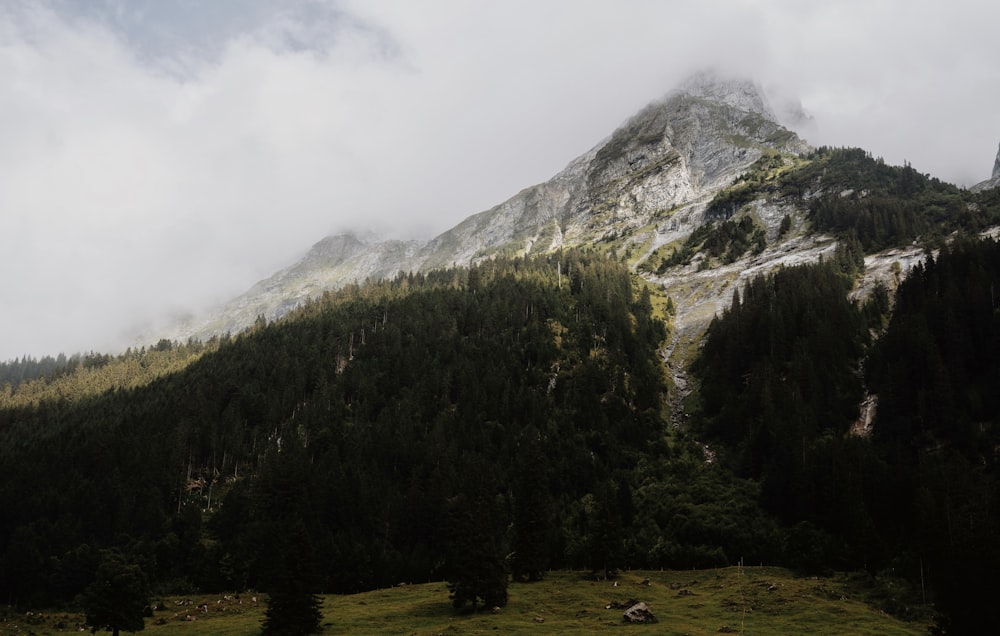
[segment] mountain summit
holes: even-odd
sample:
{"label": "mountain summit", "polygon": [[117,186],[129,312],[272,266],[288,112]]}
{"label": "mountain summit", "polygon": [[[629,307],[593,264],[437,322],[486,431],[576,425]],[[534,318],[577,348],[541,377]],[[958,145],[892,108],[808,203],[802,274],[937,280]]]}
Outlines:
{"label": "mountain summit", "polygon": [[298,262],[263,281],[223,307],[214,317],[183,326],[175,337],[204,337],[248,327],[259,315],[274,320],[310,296],[354,282],[393,275],[400,271],[421,271],[476,262],[500,254],[542,253],[568,246],[614,241],[635,244],[656,242],[657,233],[690,232],[701,223],[704,206],[721,189],[729,185],[765,153],[801,153],[809,146],[778,122],[762,89],[752,81],[702,71],[638,112],[593,149],[570,162],[565,169],[546,182],[526,188],[503,203],[472,216],[427,242],[377,241],[347,235],[322,239]]}
{"label": "mountain summit", "polygon": [[773,120],[777,119],[764,93],[758,84],[746,78],[726,77],[714,71],[706,70],[694,74],[682,83],[671,95],[679,93],[701,98],[729,106],[740,111],[754,112]]}

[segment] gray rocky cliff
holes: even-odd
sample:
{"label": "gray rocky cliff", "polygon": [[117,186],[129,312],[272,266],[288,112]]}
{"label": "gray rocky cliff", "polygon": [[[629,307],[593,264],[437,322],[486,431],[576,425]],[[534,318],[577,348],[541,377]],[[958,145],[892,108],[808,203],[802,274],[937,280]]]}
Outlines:
{"label": "gray rocky cliff", "polygon": [[529,187],[502,204],[470,218],[432,240],[423,252],[422,268],[462,264],[501,253],[526,253],[551,250],[560,246],[594,242],[647,226],[654,218],[688,202],[708,196],[735,179],[766,150],[800,152],[809,148],[797,135],[777,123],[760,88],[748,81],[722,78],[703,72],[636,114],[594,149],[570,163],[564,170],[545,183]]}
{"label": "gray rocky cliff", "polygon": [[203,339],[227,333],[236,333],[253,324],[257,317],[263,316],[270,320],[278,318],[310,298],[321,296],[325,291],[341,288],[350,283],[360,283],[368,279],[376,280],[392,276],[400,271],[411,271],[414,256],[423,243],[418,241],[374,240],[349,233],[327,237],[316,243],[302,259],[256,284],[243,294],[199,318],[191,318],[174,327],[168,337],[175,340],[185,340],[191,336]]}
{"label": "gray rocky cliff", "polygon": [[995,188],[1000,187],[1000,148],[998,148],[998,153],[993,168],[992,177],[971,187],[970,190],[974,192],[978,192]]}

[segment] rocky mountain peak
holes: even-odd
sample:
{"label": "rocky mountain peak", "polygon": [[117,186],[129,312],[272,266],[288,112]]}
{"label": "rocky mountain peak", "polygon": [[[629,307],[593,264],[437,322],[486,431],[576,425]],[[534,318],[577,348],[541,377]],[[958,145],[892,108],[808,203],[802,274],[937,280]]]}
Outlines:
{"label": "rocky mountain peak", "polygon": [[718,103],[727,105],[741,111],[758,113],[772,120],[777,119],[761,87],[755,82],[747,78],[731,77],[724,76],[713,70],[703,70],[692,75],[669,95],[684,94],[709,100]]}
{"label": "rocky mountain peak", "polygon": [[995,179],[1000,178],[1000,148],[998,148],[998,153],[995,162],[992,174],[992,178]]}

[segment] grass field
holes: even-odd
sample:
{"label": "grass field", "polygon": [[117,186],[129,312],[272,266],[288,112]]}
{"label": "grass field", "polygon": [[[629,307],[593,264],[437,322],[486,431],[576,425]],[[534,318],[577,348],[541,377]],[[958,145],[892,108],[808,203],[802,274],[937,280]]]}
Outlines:
{"label": "grass field", "polygon": [[[411,585],[353,595],[324,597],[324,634],[398,634],[402,635],[655,633],[668,635],[751,634],[815,635],[820,634],[908,635],[927,634],[927,622],[903,622],[868,604],[861,577],[842,575],[826,578],[800,578],[781,568],[729,568],[714,570],[686,571],[636,571],[623,574],[614,583],[591,581],[574,572],[551,572],[542,583],[510,585],[508,606],[494,613],[457,613],[451,608],[445,583]],[[262,596],[255,605],[251,593],[238,597],[200,596],[163,598],[163,608],[146,620],[145,633],[151,636],[247,636],[259,633],[265,605]],[[7,612],[0,627],[0,634],[41,635],[78,632],[83,615],[63,612],[32,614]],[[621,609],[605,609],[612,602],[622,603],[630,599],[646,602],[659,621],[655,626],[623,624]]]}

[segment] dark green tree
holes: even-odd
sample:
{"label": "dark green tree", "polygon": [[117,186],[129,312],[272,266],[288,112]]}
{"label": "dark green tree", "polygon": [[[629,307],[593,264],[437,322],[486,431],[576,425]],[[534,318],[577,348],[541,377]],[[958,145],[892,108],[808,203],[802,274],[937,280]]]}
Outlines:
{"label": "dark green tree", "polygon": [[262,625],[264,634],[271,636],[297,636],[321,632],[321,598],[315,594],[318,580],[313,550],[310,539],[303,523],[299,519],[287,524],[276,548],[275,565],[267,583],[268,605]]}
{"label": "dark green tree", "polygon": [[779,228],[778,236],[782,237],[790,231],[792,224],[791,217],[787,214],[785,214],[782,219]]}
{"label": "dark green tree", "polygon": [[139,566],[129,562],[119,550],[104,551],[93,582],[84,592],[82,601],[86,616],[86,624],[92,627],[92,632],[103,629],[112,631],[115,636],[122,630],[129,632],[144,630],[144,616],[149,604],[149,591],[147,578]]}
{"label": "dark green tree", "polygon": [[261,471],[257,494],[256,509],[259,537],[267,552],[259,555],[262,589],[268,593],[268,605],[262,625],[264,634],[271,636],[296,636],[321,632],[321,600],[316,594],[321,584],[314,547],[306,521],[309,515],[311,474],[304,444],[292,431],[283,431],[286,436],[271,449]]}
{"label": "dark green tree", "polygon": [[541,442],[536,431],[531,431],[519,458],[514,487],[513,526],[514,531],[513,544],[512,575],[515,580],[533,582],[541,580],[548,567],[548,540],[552,525],[551,514],[551,496],[548,489],[546,469],[546,459],[541,449]]}
{"label": "dark green tree", "polygon": [[614,481],[609,480],[600,484],[594,496],[590,525],[590,540],[591,566],[593,571],[608,579],[616,575],[622,555],[622,547],[623,531],[618,488]]}
{"label": "dark green tree", "polygon": [[[449,572],[448,585],[453,606],[458,610],[470,604],[473,613],[480,607],[501,607],[507,604],[508,576],[502,548],[502,531],[494,493],[484,479],[473,478],[465,491],[449,500],[448,520],[449,530],[448,568]],[[473,467],[467,474],[482,476],[484,466]]]}

